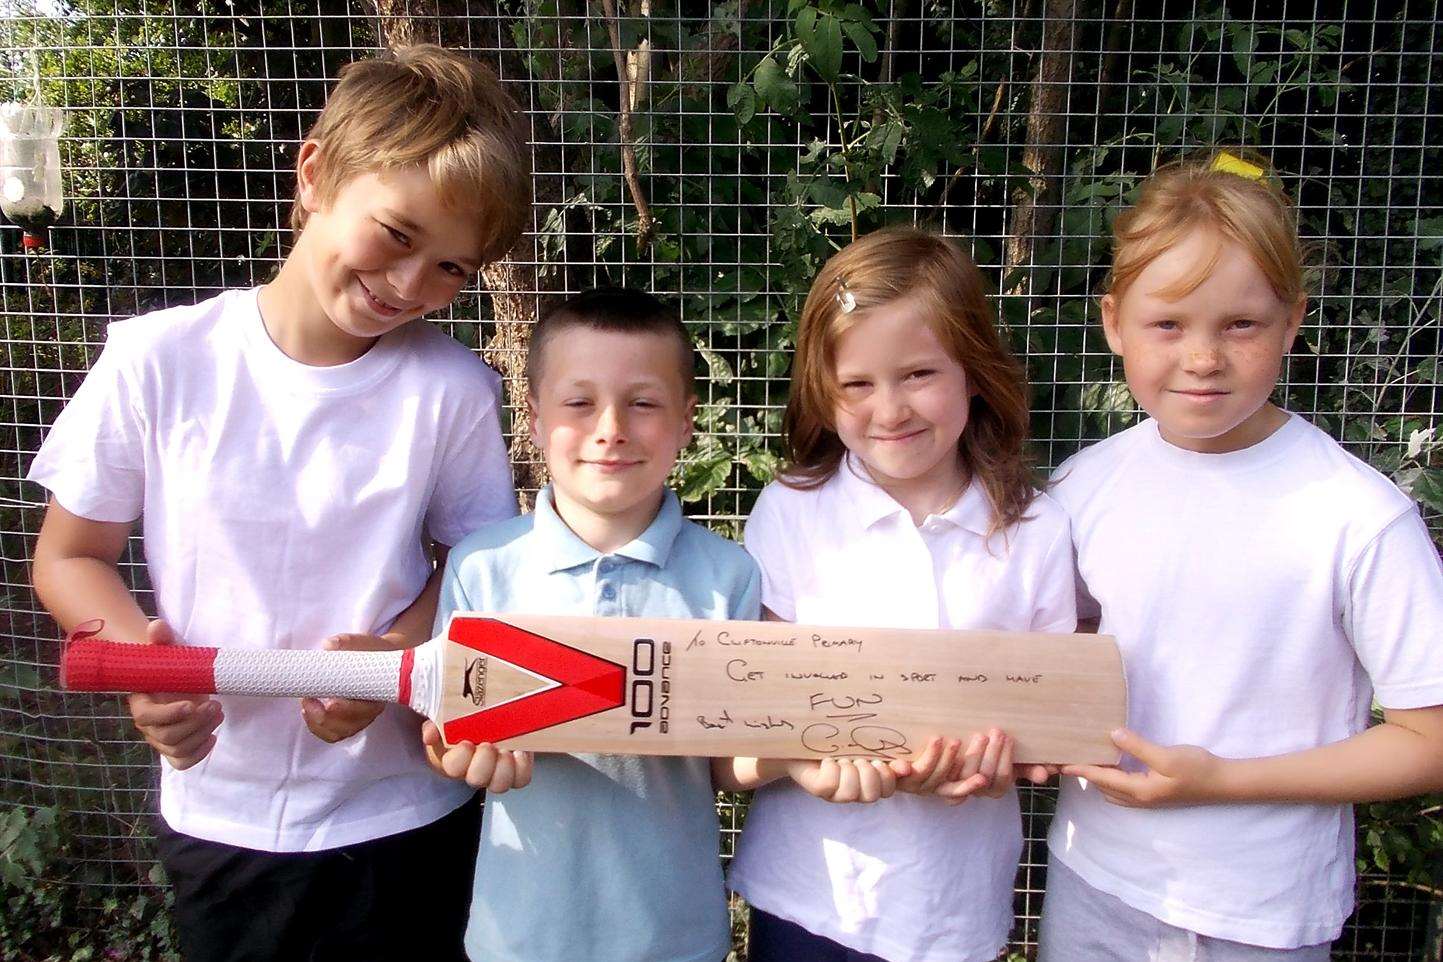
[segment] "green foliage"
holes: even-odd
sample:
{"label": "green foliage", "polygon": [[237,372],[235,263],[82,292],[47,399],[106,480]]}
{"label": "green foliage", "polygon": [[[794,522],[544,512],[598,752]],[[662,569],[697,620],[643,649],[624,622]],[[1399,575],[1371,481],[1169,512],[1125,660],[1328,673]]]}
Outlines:
{"label": "green foliage", "polygon": [[[912,1],[901,34],[889,33],[891,3],[826,0],[722,0],[701,15],[677,2],[619,3],[622,55],[649,41],[649,70],[632,109],[632,148],[656,229],[643,244],[623,177],[616,62],[596,1],[511,0],[478,35],[511,39],[506,70],[533,78],[523,97],[555,150],[540,227],[541,277],[573,289],[595,283],[632,283],[676,295],[706,365],[696,439],[674,478],[682,496],[730,534],[779,465],[778,443],[796,322],[811,281],[826,258],[861,232],[914,219],[962,238],[999,291],[1000,316],[1031,372],[1039,459],[1046,465],[1137,420],[1136,406],[1098,333],[1094,299],[1108,267],[1110,225],[1157,163],[1220,141],[1266,150],[1275,173],[1298,202],[1302,234],[1319,240],[1310,313],[1277,398],[1321,425],[1419,499],[1436,530],[1443,513],[1439,307],[1443,300],[1443,222],[1429,196],[1430,58],[1412,53],[1403,25],[1386,9],[1367,20],[1246,21],[1220,0],[1164,1],[1155,16],[1129,22],[1117,50],[1101,3],[1083,3],[1074,30],[1065,126],[1049,198],[1023,159],[1043,22],[1012,4]],[[66,163],[73,224],[53,231],[65,256],[46,259],[0,250],[14,427],[20,451],[32,451],[102,339],[101,321],[265,280],[283,239],[289,154],[340,65],[376,45],[374,17],[293,17],[279,0],[231,6],[78,0],[71,17],[13,16],[0,29],[18,65],[3,97],[28,97],[35,67],[46,99],[71,111]],[[21,693],[20,723],[0,733],[0,788],[43,781],[73,812],[63,820],[15,807],[5,814],[6,933],[47,932],[43,919],[70,918],[86,865],[147,863],[142,834],[118,817],[81,823],[73,810],[145,810],[145,792],[101,796],[112,770],[144,771],[123,725],[99,725],[96,739],[54,738],[42,719],[93,715],[97,708],[45,702],[19,664],[0,686]],[[1438,798],[1360,807],[1360,866],[1387,884],[1439,887]],[[1016,256],[1013,213],[1021,197],[1048,207],[1052,224]],[[100,930],[149,918],[155,890],[124,879],[147,902],[138,915],[124,899],[103,910]],[[16,532],[35,531],[36,519],[4,517],[4,557],[29,557]],[[39,627],[11,627],[16,636],[42,636]]]}
{"label": "green foliage", "polygon": [[163,888],[158,866],[152,871],[150,885],[128,895],[119,890],[97,897],[65,875],[70,835],[61,815],[53,808],[29,810],[16,806],[0,810],[0,900],[5,910],[0,915],[0,958],[9,962],[150,962],[178,962],[169,912],[171,897]]}
{"label": "green foliage", "polygon": [[1357,860],[1359,872],[1381,872],[1406,885],[1418,887],[1443,901],[1443,795],[1434,795],[1359,806],[1358,817],[1362,826],[1361,847]]}

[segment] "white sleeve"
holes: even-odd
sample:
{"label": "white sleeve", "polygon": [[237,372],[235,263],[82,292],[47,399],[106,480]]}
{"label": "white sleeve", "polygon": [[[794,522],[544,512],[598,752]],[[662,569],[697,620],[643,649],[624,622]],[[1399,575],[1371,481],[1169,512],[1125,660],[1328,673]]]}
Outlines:
{"label": "white sleeve", "polygon": [[78,390],[55,421],[27,473],[28,479],[46,487],[61,506],[80,517],[101,522],[131,522],[140,516],[144,504],[146,423],[138,387],[124,359],[127,352],[112,326],[106,346]]}
{"label": "white sleeve", "polygon": [[426,531],[433,540],[444,545],[456,545],[469,534],[491,523],[516,516],[517,504],[507,449],[501,434],[496,402],[495,401],[443,455],[436,487],[427,510]]}
{"label": "white sleeve", "polygon": [[744,546],[757,562],[761,572],[761,605],[783,620],[794,621],[796,617],[794,588],[789,555],[790,538],[795,536],[795,531],[788,532],[775,505],[775,499],[764,489],[744,527]]}
{"label": "white sleeve", "polygon": [[[1076,537],[1071,537],[1069,547],[1069,564],[1071,568],[1076,621],[1100,619],[1100,605],[1092,596],[1083,578],[1077,562]],[[1069,519],[1069,524],[1075,524],[1076,514],[1071,505],[1071,486],[1067,482],[1072,472],[1077,454],[1065,461],[1051,474],[1049,495],[1062,506]]]}
{"label": "white sleeve", "polygon": [[1076,631],[1078,620],[1078,598],[1081,583],[1076,574],[1070,524],[1063,524],[1060,531],[1039,564],[1039,577],[1032,621],[1032,631],[1070,633]]}
{"label": "white sleeve", "polygon": [[1386,708],[1405,709],[1443,705],[1443,564],[1416,509],[1411,508],[1388,525],[1361,553],[1346,581],[1347,594],[1343,614],[1343,627],[1372,682],[1378,702]]}

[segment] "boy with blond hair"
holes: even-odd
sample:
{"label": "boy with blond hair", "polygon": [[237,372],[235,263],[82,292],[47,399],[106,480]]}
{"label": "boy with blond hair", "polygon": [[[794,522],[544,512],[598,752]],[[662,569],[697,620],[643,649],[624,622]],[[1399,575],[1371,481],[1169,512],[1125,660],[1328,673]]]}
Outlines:
{"label": "boy with blond hair", "polygon": [[[102,356],[49,434],[28,475],[52,493],[33,561],[35,591],[64,629],[98,617],[117,641],[260,648],[408,646],[427,638],[440,582],[432,562],[473,528],[515,514],[515,499],[497,415],[497,378],[474,354],[419,319],[449,304],[483,264],[501,258],[518,239],[529,209],[529,163],[518,110],[485,66],[434,46],[418,46],[347,66],[298,156],[294,247],[271,283],[112,324]],[[404,709],[343,700],[283,701],[154,693],[129,699],[135,725],[163,758],[158,851],[176,892],[175,916],[187,960],[378,958],[458,959],[478,823],[470,789],[435,777],[419,751],[418,718]],[[160,618],[148,621],[115,567],[137,518],[143,516],[145,552]]]}
{"label": "boy with blond hair", "polygon": [[[754,619],[759,615],[760,572],[742,548],[685,519],[665,481],[692,435],[694,406],[692,342],[674,312],[650,295],[623,289],[601,289],[578,294],[544,318],[533,335],[527,366],[533,438],[542,450],[553,482],[539,494],[534,513],[485,527],[458,545],[447,561],[436,624],[455,610],[558,613],[610,617]],[[437,760],[445,774],[489,791],[465,947],[476,962],[721,962],[731,947],[713,787],[708,759],[525,753],[462,742]],[[428,722],[425,741],[439,750],[439,732]]]}

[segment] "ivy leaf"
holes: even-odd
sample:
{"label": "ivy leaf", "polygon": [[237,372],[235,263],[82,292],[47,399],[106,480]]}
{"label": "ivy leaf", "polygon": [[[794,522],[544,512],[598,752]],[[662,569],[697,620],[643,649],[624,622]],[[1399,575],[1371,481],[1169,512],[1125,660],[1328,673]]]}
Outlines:
{"label": "ivy leaf", "polygon": [[763,483],[768,483],[775,477],[780,467],[781,461],[777,455],[764,448],[751,448],[742,452],[742,461],[748,471],[754,479]]}
{"label": "ivy leaf", "polygon": [[1289,29],[1284,31],[1284,36],[1293,46],[1299,50],[1308,50],[1311,45],[1311,37],[1304,31],[1297,29]]}
{"label": "ivy leaf", "polygon": [[814,138],[807,147],[798,157],[798,164],[801,166],[810,166],[817,163],[828,145],[821,140]]}
{"label": "ivy leaf", "polygon": [[1248,23],[1243,23],[1236,26],[1230,25],[1234,60],[1238,68],[1244,75],[1248,74],[1250,60],[1256,48],[1257,40],[1257,29],[1255,25]]}
{"label": "ivy leaf", "polygon": [[729,89],[726,100],[728,107],[733,110],[740,125],[745,125],[755,116],[757,101],[756,92],[750,84],[744,83],[739,83],[734,85]]}
{"label": "ivy leaf", "polygon": [[879,151],[885,163],[890,165],[895,162],[897,154],[906,131],[902,122],[890,121],[885,123],[877,133]]}
{"label": "ivy leaf", "polygon": [[681,468],[681,476],[678,495],[683,502],[692,502],[701,500],[722,487],[731,473],[732,459],[730,452],[718,445],[711,450],[703,452],[697,460],[684,464]]}
{"label": "ivy leaf", "polygon": [[878,54],[876,39],[870,31],[860,23],[848,20],[842,24],[842,28],[857,48],[863,60],[868,64],[876,61]]}
{"label": "ivy leaf", "polygon": [[850,195],[855,201],[858,212],[880,207],[881,199],[877,193],[863,191]]}
{"label": "ivy leaf", "polygon": [[780,113],[786,114],[796,107],[798,96],[797,86],[786,74],[774,58],[769,55],[759,63],[754,75],[754,81],[756,92],[765,102]]}
{"label": "ivy leaf", "polygon": [[699,346],[699,352],[707,365],[709,381],[725,386],[729,385],[734,381],[735,377],[732,367],[721,354],[705,346]]}
{"label": "ivy leaf", "polygon": [[849,208],[837,207],[820,207],[810,212],[809,216],[813,222],[819,226],[829,225],[834,226],[842,226],[851,224],[851,212]]}
{"label": "ivy leaf", "polygon": [[1415,228],[1419,250],[1432,250],[1443,246],[1443,217],[1425,218],[1421,217],[1417,219]]}
{"label": "ivy leaf", "polygon": [[1265,86],[1272,83],[1278,69],[1278,64],[1270,62],[1253,63],[1248,72],[1248,83],[1252,85]]}
{"label": "ivy leaf", "polygon": [[1409,493],[1412,497],[1428,506],[1434,512],[1443,511],[1443,469],[1433,468],[1424,468],[1412,482]]}
{"label": "ivy leaf", "polygon": [[819,178],[809,184],[806,192],[811,201],[823,207],[841,207],[845,202],[847,196],[845,191],[839,184],[828,179]]}
{"label": "ivy leaf", "polygon": [[842,26],[836,17],[826,13],[819,13],[813,8],[808,7],[797,16],[797,35],[813,67],[825,82],[832,83],[839,78],[842,59]]}
{"label": "ivy leaf", "polygon": [[813,40],[819,12],[816,8],[807,5],[796,14],[796,33],[798,38],[802,43],[804,47],[809,47]]}
{"label": "ivy leaf", "polygon": [[845,6],[839,15],[842,20],[862,24],[867,30],[876,32],[876,26],[869,13],[860,4],[852,3]]}

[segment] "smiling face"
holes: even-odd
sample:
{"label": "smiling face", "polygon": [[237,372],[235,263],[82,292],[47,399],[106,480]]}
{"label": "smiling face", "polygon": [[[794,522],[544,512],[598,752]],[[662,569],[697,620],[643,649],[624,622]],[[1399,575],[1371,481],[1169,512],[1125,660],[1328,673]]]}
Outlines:
{"label": "smiling face", "polygon": [[[1180,448],[1206,453],[1225,453],[1257,444],[1284,423],[1286,416],[1268,401],[1304,314],[1306,299],[1290,304],[1280,299],[1257,264],[1240,245],[1203,231],[1157,256],[1117,298],[1110,294],[1102,299],[1103,324],[1110,348],[1122,357],[1128,386],[1141,407],[1156,421],[1163,438]],[[1216,263],[1201,284],[1182,296],[1168,296],[1216,251]]]}
{"label": "smiling face", "polygon": [[965,474],[958,442],[967,424],[971,390],[963,366],[951,356],[923,316],[918,300],[905,299],[873,307],[836,339],[833,366],[838,395],[833,413],[834,429],[845,447],[863,462],[874,481],[905,506],[936,510],[958,495]]}
{"label": "smiling face", "polygon": [[665,334],[608,332],[574,325],[548,339],[544,359],[530,397],[532,439],[542,449],[551,477],[557,512],[578,534],[598,548],[618,546],[640,534],[655,516],[668,476],[678,456],[692,437],[695,399],[679,368],[677,339]]}
{"label": "smiling face", "polygon": [[376,338],[410,321],[448,305],[481,266],[474,216],[445,207],[425,168],[417,167],[360,174],[340,186],[329,200],[323,200],[314,182],[318,154],[313,142],[306,142],[298,165],[299,199],[309,213],[296,252],[303,255],[309,287],[321,315],[329,321],[329,329],[313,331],[311,335],[362,354]]}

